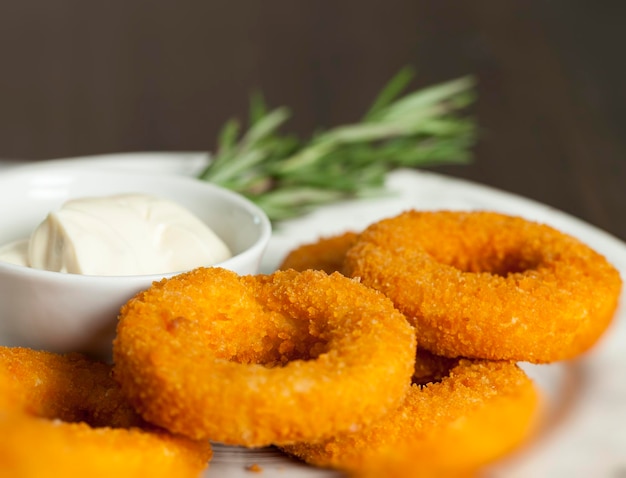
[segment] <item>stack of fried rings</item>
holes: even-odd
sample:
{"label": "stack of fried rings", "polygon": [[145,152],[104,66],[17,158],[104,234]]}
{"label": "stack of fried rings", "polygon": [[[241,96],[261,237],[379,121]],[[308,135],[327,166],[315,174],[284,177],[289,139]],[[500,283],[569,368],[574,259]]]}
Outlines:
{"label": "stack of fried rings", "polygon": [[[283,447],[286,451],[312,464],[356,471],[361,476],[377,476],[383,468],[387,476],[460,476],[460,472],[488,463],[524,440],[532,430],[532,417],[538,399],[532,383],[512,360],[543,362],[572,357],[588,349],[606,328],[615,310],[622,283],[619,275],[606,259],[578,241],[547,226],[496,213],[429,212],[411,211],[372,225],[361,234],[349,233],[323,239],[291,251],[280,268],[336,268],[344,273],[356,276],[389,296],[417,327],[421,345],[449,357],[471,356],[493,360],[449,359],[421,351],[416,358],[416,382],[400,407],[377,422],[351,433],[345,432],[325,440]],[[546,343],[540,335],[549,331],[554,343]],[[530,305],[538,318],[523,312]],[[433,380],[420,379],[435,369]],[[533,346],[538,340],[546,350]],[[315,256],[324,258],[316,265]],[[508,423],[504,432],[500,423]]]}
{"label": "stack of fried rings", "polygon": [[336,257],[344,253],[344,261],[334,258],[342,272],[386,294],[417,329],[420,346],[440,356],[544,363],[573,358],[590,348],[607,328],[614,314],[621,289],[620,274],[604,257],[576,239],[545,225],[495,212],[409,211],[370,226],[355,239],[347,235],[325,239],[292,252],[281,268],[302,264],[318,250],[329,256],[328,248],[337,246]]}
{"label": "stack of fried rings", "polygon": [[140,293],[122,308],[113,352],[115,365],[114,374],[133,405],[146,420],[186,436],[237,445],[256,446],[314,440],[371,421],[398,407],[410,386],[416,345],[414,330],[384,295],[338,273],[283,271],[269,275],[243,276],[218,268],[201,268],[160,282]]}
{"label": "stack of fried rings", "polygon": [[52,472],[58,476],[121,477],[149,476],[154,477],[197,477],[207,466],[212,454],[210,444],[175,436],[166,431],[148,424],[136,414],[123,396],[117,383],[111,378],[111,365],[95,362],[77,354],[62,355],[19,348],[0,347],[0,460],[3,476],[25,478],[47,476]]}

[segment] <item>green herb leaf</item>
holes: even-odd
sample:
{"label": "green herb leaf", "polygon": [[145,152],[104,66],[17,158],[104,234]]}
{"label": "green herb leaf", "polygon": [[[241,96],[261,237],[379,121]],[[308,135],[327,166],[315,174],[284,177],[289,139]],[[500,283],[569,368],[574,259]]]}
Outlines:
{"label": "green herb leaf", "polygon": [[364,117],[364,121],[370,120],[381,110],[393,102],[407,88],[414,76],[414,70],[408,66],[400,70],[387,84],[379,94],[370,108]]}
{"label": "green herb leaf", "polygon": [[237,120],[229,120],[219,134],[215,156],[199,177],[236,191],[246,196],[263,208],[272,221],[279,221],[307,213],[319,206],[345,199],[388,194],[384,187],[386,174],[393,169],[401,167],[411,168],[456,163],[463,164],[472,160],[471,150],[476,140],[476,125],[474,120],[466,115],[466,109],[475,99],[473,78],[465,77],[424,88],[402,96],[414,76],[411,68],[404,68],[383,88],[361,121],[316,132],[306,141],[278,131],[291,115],[287,108],[268,109],[262,96],[256,93],[250,97],[249,128],[242,135]]}

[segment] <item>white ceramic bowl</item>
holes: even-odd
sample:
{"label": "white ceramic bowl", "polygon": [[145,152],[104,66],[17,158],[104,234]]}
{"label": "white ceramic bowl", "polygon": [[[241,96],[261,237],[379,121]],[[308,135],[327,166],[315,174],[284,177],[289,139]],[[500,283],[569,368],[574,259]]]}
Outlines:
{"label": "white ceramic bowl", "polygon": [[[262,210],[240,195],[214,185],[191,178],[171,175],[104,170],[82,170],[69,164],[43,164],[13,169],[0,174],[0,245],[27,237],[48,214],[70,198],[128,193],[147,193],[170,199],[192,211],[221,237],[231,249],[233,257],[216,265],[243,274],[253,274],[258,272],[261,260],[271,235],[270,221]],[[108,357],[120,307],[136,293],[149,287],[153,281],[176,274],[129,276],[89,276],[46,271],[0,262],[0,345],[24,346],[61,352],[80,351]]]}

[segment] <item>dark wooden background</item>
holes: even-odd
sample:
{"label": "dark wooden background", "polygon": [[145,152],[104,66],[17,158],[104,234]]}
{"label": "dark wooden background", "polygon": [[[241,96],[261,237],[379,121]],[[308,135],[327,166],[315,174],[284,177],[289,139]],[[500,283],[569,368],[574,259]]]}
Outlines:
{"label": "dark wooden background", "polygon": [[467,178],[539,200],[575,215],[626,240],[626,71],[624,50],[626,2],[581,0],[346,0],[342,1],[148,0],[19,0],[0,3],[0,158],[39,159],[123,151],[168,150],[212,150],[217,129],[228,117],[245,114],[248,92],[259,87],[272,105],[290,105],[295,113],[290,129],[304,135],[318,125],[329,126],[357,119],[382,84],[403,65],[413,64],[419,71],[416,87],[471,73],[479,79],[479,100],[475,111],[484,133],[476,149],[476,161],[470,166],[437,168],[441,172]]}

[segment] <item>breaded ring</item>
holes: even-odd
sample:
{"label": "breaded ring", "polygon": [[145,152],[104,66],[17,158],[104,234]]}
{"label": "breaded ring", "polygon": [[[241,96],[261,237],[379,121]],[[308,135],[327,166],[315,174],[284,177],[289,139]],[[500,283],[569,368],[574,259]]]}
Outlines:
{"label": "breaded ring", "polygon": [[414,329],[383,295],[339,274],[328,275],[319,271],[280,271],[270,275],[243,276],[218,268],[201,268],[157,283],[131,300],[122,308],[114,348],[115,376],[135,407],[148,421],[196,439],[205,438],[228,444],[258,446],[314,439],[369,421],[398,405],[410,384],[415,346]]}
{"label": "breaded ring", "polygon": [[436,477],[441,476],[470,476],[479,468],[507,454],[526,440],[533,431],[536,422],[539,396],[533,383],[521,369],[511,362],[477,361],[462,359],[446,359],[421,352],[417,354],[415,382],[399,408],[371,424],[351,432],[343,432],[329,439],[313,443],[301,443],[283,447],[284,451],[317,466],[330,467],[351,472],[358,476]]}
{"label": "breaded ring", "polygon": [[356,241],[358,233],[350,231],[338,235],[323,237],[312,243],[306,243],[294,249],[288,253],[279,267],[279,270],[293,269],[299,271],[310,270],[322,270],[329,274],[337,271],[342,273],[345,255],[348,250]]}
{"label": "breaded ring", "polygon": [[169,477],[173,476],[197,477],[207,465],[212,453],[209,441],[199,442],[178,436],[148,424],[136,414],[121,393],[119,386],[111,377],[111,366],[93,361],[77,354],[60,355],[21,348],[0,347],[0,460],[3,476],[24,478],[54,475],[73,477]]}
{"label": "breaded ring", "polygon": [[573,358],[590,348],[606,330],[615,312],[621,288],[620,274],[604,257],[576,239],[545,225],[493,212],[425,212],[409,211],[392,218],[383,220],[368,227],[347,254],[344,266],[347,273],[388,296],[416,327],[421,347],[442,356],[526,361],[540,363]]}

